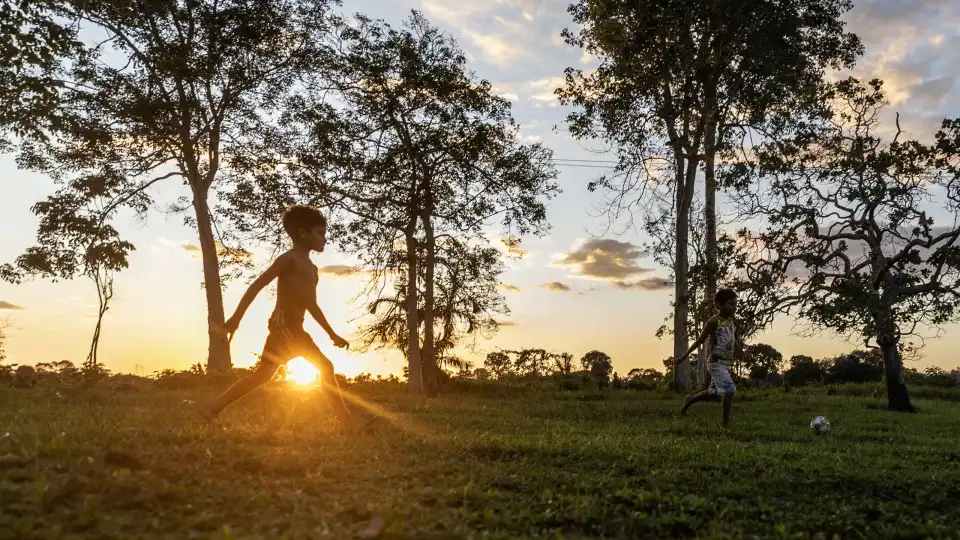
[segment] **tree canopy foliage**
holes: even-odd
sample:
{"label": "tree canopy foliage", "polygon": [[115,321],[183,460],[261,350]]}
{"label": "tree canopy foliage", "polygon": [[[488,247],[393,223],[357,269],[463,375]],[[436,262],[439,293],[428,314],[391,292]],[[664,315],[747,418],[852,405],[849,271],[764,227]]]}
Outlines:
{"label": "tree canopy foliage", "polygon": [[[836,111],[835,117],[814,123],[790,138],[757,146],[754,160],[740,164],[738,171],[749,179],[741,183],[741,203],[746,214],[762,217],[767,226],[759,232],[743,230],[741,240],[753,248],[753,258],[742,265],[749,283],[777,299],[783,312],[799,316],[816,326],[878,344],[883,353],[891,409],[912,410],[903,380],[899,345],[902,339],[955,320],[960,299],[960,226],[960,168],[960,120],[945,120],[931,143],[903,139],[898,119],[895,128],[884,131],[879,115],[886,104],[881,81],[862,82],[851,78],[838,82],[827,97]],[[928,206],[930,200],[938,200],[938,209]]]}
{"label": "tree canopy foliage", "polygon": [[[76,208],[89,208],[94,199],[105,199],[98,222],[106,223],[121,209],[144,215],[155,206],[154,185],[175,182],[183,185],[186,193],[173,210],[194,212],[186,221],[197,230],[203,263],[204,285],[209,317],[209,367],[218,371],[231,367],[227,339],[215,329],[224,322],[222,291],[224,264],[248,264],[250,255],[241,248],[229,248],[228,232],[218,228],[214,207],[217,191],[240,173],[234,164],[264,138],[283,99],[317,70],[318,48],[328,30],[330,0],[180,0],[156,3],[127,0],[73,0],[58,2],[23,3],[16,16],[21,31],[11,38],[15,46],[4,48],[3,81],[0,91],[19,98],[1,120],[15,135],[18,166],[51,176],[61,189],[34,209],[41,221],[41,235],[58,227]],[[16,85],[9,81],[23,71],[31,76]],[[125,260],[125,251],[114,251]]]}
{"label": "tree canopy foliage", "polygon": [[[578,31],[564,30],[565,42],[601,59],[598,67],[590,72],[568,67],[565,86],[556,91],[562,103],[576,108],[566,119],[572,135],[579,139],[603,139],[618,158],[613,172],[591,181],[589,190],[601,189],[611,194],[609,207],[614,217],[650,209],[649,195],[660,191],[672,218],[674,293],[674,357],[679,357],[688,347],[688,312],[691,306],[689,246],[690,217],[698,171],[704,165],[708,181],[705,287],[711,292],[716,289],[717,275],[714,164],[718,153],[732,153],[743,139],[758,130],[775,136],[800,117],[819,114],[822,108],[816,98],[826,69],[850,67],[862,50],[858,37],[845,31],[841,16],[853,6],[849,0],[808,0],[792,2],[578,0],[568,8]],[[681,363],[675,373],[678,388],[690,389],[689,364]]]}
{"label": "tree canopy foliage", "polygon": [[372,277],[370,311],[375,319],[365,332],[368,345],[399,346],[405,352],[412,387],[434,393],[437,386],[437,363],[464,334],[497,329],[493,316],[507,311],[498,287],[503,253],[490,245],[485,228],[499,225],[508,236],[547,231],[546,202],[558,192],[551,151],[539,144],[522,144],[509,101],[495,94],[489,81],[479,80],[467,68],[466,57],[456,42],[415,11],[400,29],[361,15],[351,19],[336,19],[325,57],[322,86],[287,101],[281,130],[269,150],[274,159],[268,168],[260,155],[249,166],[259,170],[227,197],[239,228],[246,231],[262,230],[281,207],[297,201],[323,205],[333,212],[330,234],[341,247],[356,256]]}

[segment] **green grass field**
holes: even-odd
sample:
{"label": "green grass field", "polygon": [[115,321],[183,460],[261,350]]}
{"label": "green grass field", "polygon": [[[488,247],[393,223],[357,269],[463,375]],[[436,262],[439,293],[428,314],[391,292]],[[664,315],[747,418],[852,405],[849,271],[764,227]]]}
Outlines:
{"label": "green grass field", "polygon": [[[343,434],[316,393],[277,388],[259,391],[223,414],[223,431],[209,430],[192,417],[184,400],[201,399],[217,390],[114,392],[99,388],[66,400],[50,389],[0,391],[0,538],[349,538],[365,528],[375,514],[384,520],[381,538],[635,538],[639,537],[762,538],[928,538],[955,537],[960,528],[960,405],[938,401],[917,401],[921,414],[905,415],[883,412],[880,399],[745,391],[735,402],[730,430],[719,428],[719,404],[698,404],[685,419],[675,415],[680,397],[650,392],[610,392],[598,395],[525,390],[510,396],[452,395],[429,401],[409,397],[398,386],[368,384],[350,388],[385,415],[375,430],[351,439]],[[834,426],[828,437],[812,437],[807,424],[817,413],[827,416]]]}

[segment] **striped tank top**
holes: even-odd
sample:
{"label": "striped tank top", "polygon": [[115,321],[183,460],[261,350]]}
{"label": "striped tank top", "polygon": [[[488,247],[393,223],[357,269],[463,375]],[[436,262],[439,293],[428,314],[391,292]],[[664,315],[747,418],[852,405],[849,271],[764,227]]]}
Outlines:
{"label": "striped tank top", "polygon": [[711,335],[710,339],[712,351],[713,361],[727,365],[732,365],[734,356],[736,337],[736,332],[734,322],[732,318],[729,319],[717,317],[718,326]]}

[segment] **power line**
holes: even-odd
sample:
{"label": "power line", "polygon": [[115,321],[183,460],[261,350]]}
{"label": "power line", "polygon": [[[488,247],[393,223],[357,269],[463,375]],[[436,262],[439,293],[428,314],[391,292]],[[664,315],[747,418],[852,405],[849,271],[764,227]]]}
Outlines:
{"label": "power line", "polygon": [[578,159],[566,158],[555,158],[554,161],[576,162],[591,163],[597,163],[614,164],[618,163],[617,161],[605,160]]}
{"label": "power line", "polygon": [[561,167],[574,168],[587,168],[604,169],[609,170],[615,168],[611,165],[591,165],[581,164],[559,163],[554,164]]}

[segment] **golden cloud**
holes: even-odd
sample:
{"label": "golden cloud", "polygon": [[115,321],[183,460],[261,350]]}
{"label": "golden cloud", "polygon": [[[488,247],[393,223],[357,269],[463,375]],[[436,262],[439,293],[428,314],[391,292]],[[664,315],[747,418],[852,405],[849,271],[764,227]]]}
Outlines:
{"label": "golden cloud", "polygon": [[573,267],[578,276],[597,279],[622,281],[629,277],[651,272],[652,269],[641,267],[636,262],[647,255],[642,249],[630,243],[611,239],[589,239],[561,258],[554,264]]}
{"label": "golden cloud", "polygon": [[[376,269],[340,264],[329,265],[318,267],[318,274],[337,277],[348,277],[362,275],[372,275],[377,273]],[[392,269],[390,270],[381,270],[380,275],[400,274],[400,270]]]}
{"label": "golden cloud", "polygon": [[653,277],[631,282],[621,281],[614,282],[615,287],[619,289],[628,290],[660,291],[670,289],[675,283],[664,278],[656,277]]}
{"label": "golden cloud", "polygon": [[521,239],[513,237],[503,236],[501,239],[501,244],[508,254],[520,257],[527,255],[528,251],[520,246]]}
{"label": "golden cloud", "polygon": [[317,268],[320,275],[331,275],[339,277],[345,277],[360,274],[364,272],[364,270],[357,267],[346,265],[328,265]]}
{"label": "golden cloud", "polygon": [[540,286],[551,291],[562,292],[570,292],[572,289],[567,285],[560,282],[554,281],[555,282],[546,283]]}
{"label": "golden cloud", "polygon": [[[231,259],[236,262],[243,263],[253,261],[253,253],[241,248],[231,248],[216,240],[215,245],[218,257],[222,259]],[[198,260],[202,260],[202,248],[197,244],[190,242],[182,242],[177,247],[190,254],[191,258]],[[170,242],[161,239],[161,244],[170,245]]]}

